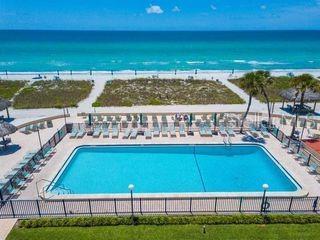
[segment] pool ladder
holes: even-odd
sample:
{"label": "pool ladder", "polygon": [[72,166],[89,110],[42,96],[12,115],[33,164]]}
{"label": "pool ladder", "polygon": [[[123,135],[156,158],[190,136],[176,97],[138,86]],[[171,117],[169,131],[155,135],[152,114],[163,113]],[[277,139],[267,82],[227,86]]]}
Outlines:
{"label": "pool ladder", "polygon": [[227,137],[223,137],[223,141],[225,146],[231,146],[232,144],[230,135],[227,135]]}
{"label": "pool ladder", "polygon": [[[47,190],[50,185],[55,184],[57,182],[52,180],[52,181],[45,179],[40,179],[40,180],[36,182],[36,188],[38,197],[45,200],[46,199],[48,199],[54,196],[53,193],[50,197],[46,194],[48,193]],[[63,185],[62,185],[55,188],[55,193],[56,191],[57,195],[64,194],[72,194],[72,190],[68,188]],[[40,191],[39,187],[39,183],[41,182],[46,182],[49,184],[45,184],[41,189]]]}

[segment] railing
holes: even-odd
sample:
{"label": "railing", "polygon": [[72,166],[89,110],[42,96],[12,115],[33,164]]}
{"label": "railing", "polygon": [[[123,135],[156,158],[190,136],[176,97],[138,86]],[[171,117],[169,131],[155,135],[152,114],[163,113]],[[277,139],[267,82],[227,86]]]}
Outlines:
{"label": "railing", "polygon": [[299,153],[300,153],[305,157],[306,161],[306,165],[310,165],[311,161],[319,166],[320,166],[320,159],[318,154],[314,154],[309,148],[305,143],[299,140],[294,140],[284,134],[281,130],[277,128],[273,128],[270,132],[275,137],[282,143],[287,145],[288,147],[292,149],[294,154]]}
{"label": "railing", "polygon": [[11,190],[16,188],[14,181],[15,179],[19,179],[23,178],[23,172],[25,171],[29,171],[27,172],[32,173],[37,170],[32,168],[32,164],[34,163],[38,163],[41,158],[42,160],[43,156],[43,152],[44,150],[49,148],[50,147],[55,147],[64,137],[67,133],[67,127],[65,124],[61,129],[56,132],[43,146],[29,161],[22,165],[20,169],[12,176],[8,180],[8,181],[0,190],[0,201],[7,200],[11,198],[13,194],[11,194]]}
{"label": "railing", "polygon": [[23,218],[46,217],[65,217],[78,216],[129,215],[133,211],[135,215],[162,214],[171,215],[178,214],[215,214],[238,213],[319,213],[320,209],[319,202],[319,197],[225,197],[195,197],[193,198],[134,198],[131,200],[130,198],[98,199],[75,199],[53,200],[11,200],[0,203],[0,218]]}

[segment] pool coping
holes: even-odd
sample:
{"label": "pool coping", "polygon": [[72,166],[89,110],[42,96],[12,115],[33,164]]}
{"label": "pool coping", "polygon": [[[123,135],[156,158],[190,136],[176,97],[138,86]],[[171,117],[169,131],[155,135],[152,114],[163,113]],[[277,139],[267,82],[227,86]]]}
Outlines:
{"label": "pool coping", "polygon": [[[74,155],[78,149],[86,147],[122,147],[129,146],[127,147],[144,146],[156,146],[154,145],[163,146],[178,146],[182,145],[191,146],[204,146],[208,145],[221,146],[226,146],[226,144],[218,143],[191,143],[193,144],[179,143],[172,144],[164,143],[156,143],[158,144],[150,143],[146,143],[144,144],[85,144],[77,146],[74,148],[58,171],[51,179],[52,183],[47,186],[45,192],[47,197],[51,199],[86,199],[90,198],[101,199],[128,198],[129,193],[110,193],[88,194],[66,194],[58,195],[51,192],[50,189],[54,186],[53,182],[57,181],[68,165]],[[202,197],[261,197],[264,191],[262,190],[258,192],[208,192],[164,193],[134,193],[135,197],[146,198],[179,198]],[[241,146],[258,146],[263,149],[268,156],[272,159],[277,166],[286,176],[298,189],[295,191],[275,191],[277,192],[268,191],[267,195],[271,197],[304,197],[308,195],[308,193],[299,183],[281,164],[270,152],[263,144],[255,142],[256,143],[233,143],[232,146],[236,145]]]}

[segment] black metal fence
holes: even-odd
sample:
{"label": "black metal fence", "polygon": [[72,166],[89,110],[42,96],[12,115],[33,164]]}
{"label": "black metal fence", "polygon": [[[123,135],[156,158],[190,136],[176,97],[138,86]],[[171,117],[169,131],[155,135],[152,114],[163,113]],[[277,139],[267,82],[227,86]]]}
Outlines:
{"label": "black metal fence", "polygon": [[273,128],[271,132],[271,134],[275,137],[283,144],[287,147],[292,150],[292,153],[295,154],[300,153],[302,157],[306,160],[305,164],[309,167],[310,163],[314,163],[317,165],[319,165],[320,163],[320,159],[315,154],[311,153],[305,144],[305,143],[299,140],[294,140],[288,136],[285,135],[281,130],[277,128]]}
{"label": "black metal fence", "polygon": [[0,202],[0,218],[24,218],[47,217],[60,217],[87,216],[128,215],[132,213],[139,215],[166,214],[166,215],[189,214],[216,214],[241,213],[319,213],[320,209],[319,201],[319,197],[225,197],[195,197],[193,198],[125,198],[103,199],[87,199],[41,200],[12,200]]}
{"label": "black metal fence", "polygon": [[67,126],[65,125],[55,133],[42,147],[42,149],[39,149],[32,157],[32,158],[19,166],[19,169],[11,176],[7,177],[8,181],[0,188],[0,201],[8,200],[9,199],[14,195],[13,192],[17,190],[18,187],[19,189],[19,185],[17,182],[18,179],[23,179],[24,177],[24,172],[27,172],[32,173],[38,169],[33,168],[43,157],[45,152],[48,148],[52,148],[56,146],[64,137],[67,133]]}

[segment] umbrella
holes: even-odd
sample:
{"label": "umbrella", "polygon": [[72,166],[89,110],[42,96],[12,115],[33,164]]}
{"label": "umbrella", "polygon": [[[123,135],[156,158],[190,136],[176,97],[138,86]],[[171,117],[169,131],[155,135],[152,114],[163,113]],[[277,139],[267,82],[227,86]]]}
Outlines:
{"label": "umbrella", "polygon": [[192,126],[193,114],[191,113],[189,117],[189,126]]}
{"label": "umbrella", "polygon": [[8,119],[10,117],[9,114],[8,108],[11,106],[11,102],[5,99],[1,98],[0,99],[0,111],[6,110],[7,111],[7,115]]}
{"label": "umbrella", "polygon": [[88,118],[89,123],[88,123],[90,127],[92,124],[92,115],[93,114],[89,113]]}
{"label": "umbrella", "polygon": [[5,122],[1,122],[0,125],[0,137],[2,137],[4,144],[6,147],[6,143],[4,137],[17,131],[17,128],[13,125],[9,123]]}
{"label": "umbrella", "polygon": [[212,114],[212,119],[214,123],[214,133],[216,131],[217,119],[217,114],[215,113]]}

